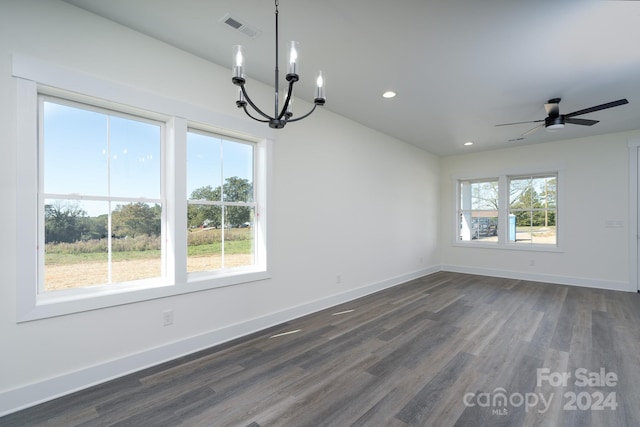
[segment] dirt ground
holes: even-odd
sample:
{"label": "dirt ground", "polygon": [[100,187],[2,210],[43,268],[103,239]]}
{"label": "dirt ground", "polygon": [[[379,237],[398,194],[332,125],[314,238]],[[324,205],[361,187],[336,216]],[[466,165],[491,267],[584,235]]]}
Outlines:
{"label": "dirt ground", "polygon": [[[45,267],[45,290],[49,291],[83,287],[98,284],[103,284],[107,282],[107,263],[80,263],[67,265],[53,265]],[[143,259],[114,262],[112,266],[113,282],[120,282],[157,277],[161,276],[161,264],[160,259]],[[221,267],[222,257],[218,255],[203,257],[189,257],[187,268],[189,272],[213,270]],[[252,254],[235,254],[233,255],[225,255],[225,267],[234,267],[252,264]]]}

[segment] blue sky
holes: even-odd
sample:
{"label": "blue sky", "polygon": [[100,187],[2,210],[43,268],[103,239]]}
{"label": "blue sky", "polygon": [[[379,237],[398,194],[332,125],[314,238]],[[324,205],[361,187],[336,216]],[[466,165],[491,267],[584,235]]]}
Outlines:
{"label": "blue sky", "polygon": [[[161,126],[154,123],[134,120],[45,101],[44,106],[44,192],[50,194],[81,194],[87,196],[134,197],[161,198]],[[197,188],[207,185],[217,187],[227,178],[235,176],[253,181],[252,145],[225,140],[217,136],[190,132],[188,136],[187,149],[187,195]],[[107,203],[98,201],[81,201],[80,205],[91,216],[107,213]],[[221,160],[224,160],[224,167],[221,171]]]}

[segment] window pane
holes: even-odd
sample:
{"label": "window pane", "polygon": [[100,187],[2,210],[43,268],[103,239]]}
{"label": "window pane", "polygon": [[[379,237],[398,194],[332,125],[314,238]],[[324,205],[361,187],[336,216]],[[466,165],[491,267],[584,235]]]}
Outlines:
{"label": "window pane", "polygon": [[111,279],[112,283],[160,277],[162,273],[161,256],[161,206],[157,204],[139,203],[117,204],[112,213],[112,275]]}
{"label": "window pane", "polygon": [[108,283],[108,202],[81,202],[73,200],[58,200],[46,199],[45,204],[45,210],[44,291],[82,287],[97,284]]}
{"label": "window pane", "polygon": [[541,244],[557,245],[556,219],[557,205],[557,178],[554,174],[550,176],[535,176],[511,179],[509,184],[510,198],[510,213],[515,216],[515,230],[510,230],[509,240],[518,243]]}
{"label": "window pane", "polygon": [[187,197],[191,200],[212,200],[220,201],[222,197],[221,193],[222,175],[221,151],[222,147],[222,141],[219,137],[208,136],[193,132],[189,132],[187,136]]}
{"label": "window pane", "polygon": [[43,141],[42,145],[44,161],[43,169],[44,175],[44,192],[51,194],[78,194],[107,195],[108,188],[107,175],[107,115],[46,101],[42,104],[44,108],[43,127]]}
{"label": "window pane", "polygon": [[222,217],[222,206],[200,205],[189,204],[189,222],[187,268],[187,272],[208,271],[222,268],[222,235],[223,231],[221,227]]}
{"label": "window pane", "polygon": [[43,152],[44,217],[40,219],[44,225],[44,274],[40,287],[45,291],[67,288],[76,288],[162,276],[161,251],[162,205],[142,202],[118,201],[122,197],[153,199],[161,199],[161,156],[162,126],[131,116],[121,117],[78,104],[68,105],[62,99],[58,102],[42,99],[43,113],[41,120],[43,132],[40,148]]}
{"label": "window pane", "polygon": [[160,198],[161,127],[153,124],[116,117],[109,117],[109,136],[110,194],[119,197],[135,197]]}
{"label": "window pane", "polygon": [[241,207],[231,206],[225,208],[226,217],[230,225],[225,229],[224,240],[224,267],[227,268],[252,265],[255,263],[254,252],[254,209],[249,207]]}
{"label": "window pane", "polygon": [[45,229],[44,290],[48,291],[69,288],[74,288],[150,278],[161,276],[161,242],[160,238],[161,218],[161,206],[141,203],[121,204],[113,210],[109,221],[109,202],[80,202],[73,200],[58,200],[46,199],[45,204]]}
{"label": "window pane", "polygon": [[532,217],[531,212],[527,211],[515,211],[511,213],[515,216],[516,220],[515,225],[515,243],[532,243]]}
{"label": "window pane", "polygon": [[498,218],[495,212],[471,211],[461,213],[459,226],[460,232],[460,240],[480,240],[486,242],[498,242]]}
{"label": "window pane", "polygon": [[557,180],[555,176],[551,177],[538,178],[534,179],[533,184],[534,188],[538,188],[538,191],[541,203],[544,208],[555,208],[557,203]]}
{"label": "window pane", "polygon": [[224,141],[223,145],[224,197],[224,201],[238,201],[249,202],[253,201],[253,145],[249,144],[230,141]]}
{"label": "window pane", "polygon": [[473,240],[498,243],[498,226],[499,222],[498,203],[498,181],[494,180],[489,180],[485,181],[461,181],[459,190],[460,194],[459,231],[459,239],[465,241],[471,241]]}
{"label": "window pane", "polygon": [[557,242],[557,236],[555,222],[555,211],[546,211],[540,212],[539,211],[533,213],[534,220],[533,221],[531,238],[533,243],[540,244],[551,244],[555,245]]}
{"label": "window pane", "polygon": [[241,205],[254,203],[254,144],[228,140],[212,134],[208,135],[200,131],[194,130],[189,133],[187,142],[188,146],[187,152],[188,226],[189,231],[187,265],[188,272],[197,272],[253,265],[255,261],[254,217],[255,207]]}

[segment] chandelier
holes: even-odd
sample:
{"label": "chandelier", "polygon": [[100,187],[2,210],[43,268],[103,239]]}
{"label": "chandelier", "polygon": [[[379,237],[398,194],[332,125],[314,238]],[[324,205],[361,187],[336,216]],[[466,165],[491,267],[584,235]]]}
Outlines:
{"label": "chandelier", "polygon": [[[297,50],[298,44],[293,40],[290,44],[290,53],[288,71],[286,78],[288,85],[284,102],[280,110],[279,105],[279,80],[278,57],[278,11],[279,1],[275,0],[275,79],[274,112],[273,116],[268,115],[255,105],[248,95],[245,86],[246,81],[243,64],[244,60],[242,46],[238,45],[234,47],[233,57],[232,80],[233,84],[238,86],[238,97],[236,103],[237,108],[243,108],[246,114],[253,119],[260,122],[268,123],[271,128],[282,129],[287,123],[301,120],[313,113],[317,106],[322,106],[326,103],[323,72],[319,71],[316,83],[314,106],[307,114],[293,118],[292,105],[293,86],[299,79],[297,72],[298,65]],[[262,118],[254,116],[247,107],[248,105]]]}

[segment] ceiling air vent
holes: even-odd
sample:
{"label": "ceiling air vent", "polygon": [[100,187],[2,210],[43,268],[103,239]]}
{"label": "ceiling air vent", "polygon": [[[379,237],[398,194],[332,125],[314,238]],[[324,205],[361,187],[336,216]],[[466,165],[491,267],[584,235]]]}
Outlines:
{"label": "ceiling air vent", "polygon": [[227,14],[221,18],[220,22],[227,25],[233,29],[238,31],[251,38],[254,38],[260,34],[261,32],[251,27],[247,24],[241,19],[237,17],[230,14]]}

